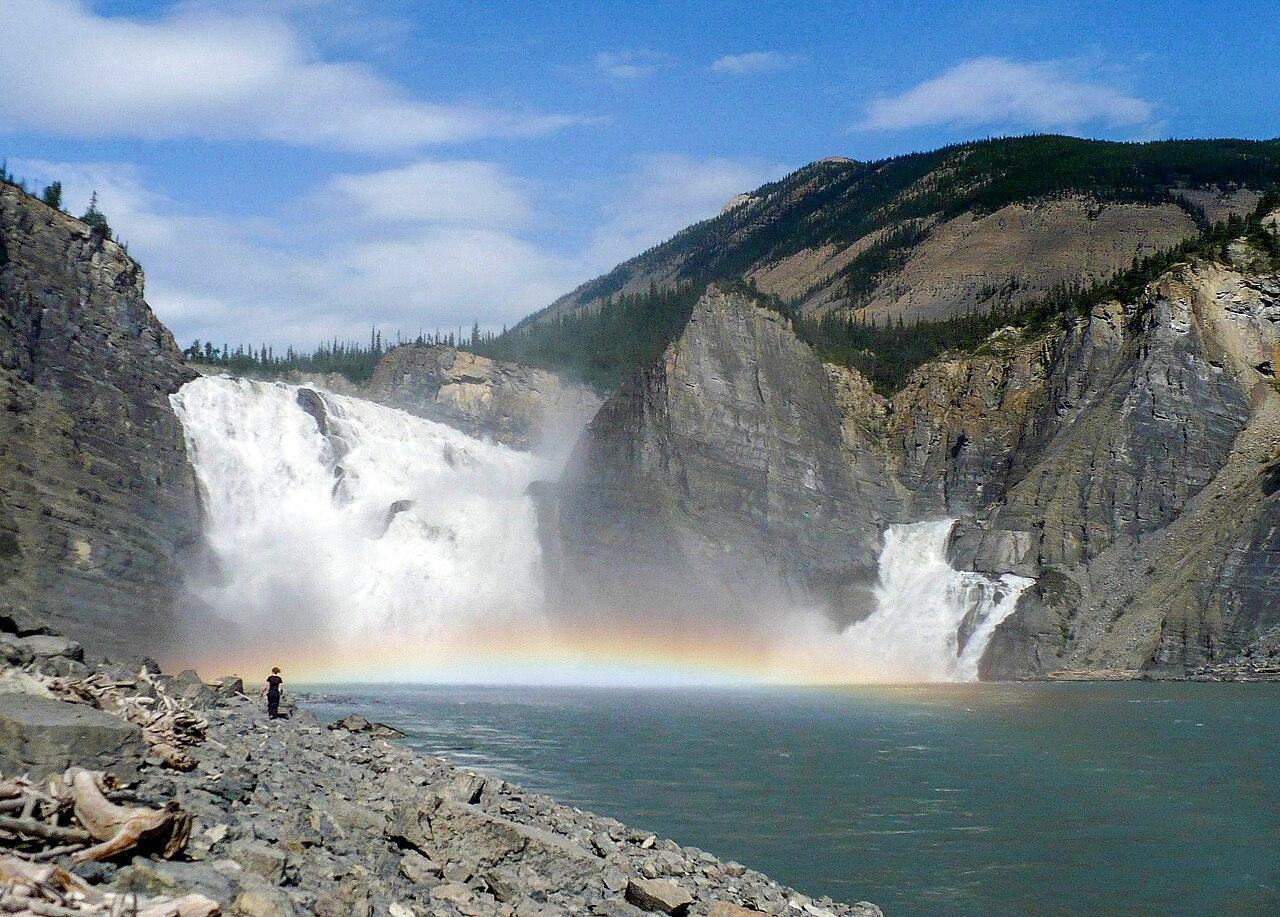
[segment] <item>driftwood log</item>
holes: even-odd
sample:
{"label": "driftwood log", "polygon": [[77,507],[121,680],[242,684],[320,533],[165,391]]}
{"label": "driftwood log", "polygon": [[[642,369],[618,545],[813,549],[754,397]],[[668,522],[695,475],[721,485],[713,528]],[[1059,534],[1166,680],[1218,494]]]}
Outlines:
{"label": "driftwood log", "polygon": [[131,893],[102,892],[60,867],[34,864],[11,856],[2,856],[0,860],[0,910],[7,914],[34,915],[41,917],[217,917],[221,910],[216,903],[203,895],[191,894],[176,898],[161,898],[141,900]]}
{"label": "driftwood log", "polygon": [[[94,675],[81,679],[45,675],[37,672],[32,676],[55,696],[62,700],[93,706],[121,717],[141,728],[144,740],[154,754],[168,767],[184,771],[193,769],[196,764],[195,758],[184,749],[204,742],[208,724],[187,702],[171,697],[162,683],[144,669],[134,681],[113,680],[101,675]],[[136,689],[140,684],[154,696],[128,692],[124,689]]]}
{"label": "driftwood log", "polygon": [[191,816],[172,803],[161,809],[117,805],[107,798],[100,783],[102,774],[73,768],[69,777],[76,818],[98,844],[75,853],[71,858],[77,862],[105,859],[141,847],[153,848],[165,858],[172,858],[184,849],[189,838],[192,825]]}

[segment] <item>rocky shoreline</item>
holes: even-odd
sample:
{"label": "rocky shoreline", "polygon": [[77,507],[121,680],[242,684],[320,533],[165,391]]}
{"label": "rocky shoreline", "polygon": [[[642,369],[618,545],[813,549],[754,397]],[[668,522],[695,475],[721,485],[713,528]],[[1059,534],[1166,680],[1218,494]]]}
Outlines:
{"label": "rocky shoreline", "polygon": [[[50,858],[100,891],[131,892],[162,902],[203,894],[225,914],[249,917],[413,915],[531,915],[594,914],[616,917],[654,913],[743,917],[747,915],[880,915],[877,906],[810,898],[742,865],[556,801],[400,746],[395,730],[354,716],[326,727],[304,708],[273,722],[234,676],[207,685],[190,672],[174,676],[86,659],[82,646],[58,636],[9,628],[0,638],[0,765],[9,779],[23,771],[57,781],[66,765],[118,770],[131,804],[161,808],[175,805],[193,818],[189,840],[173,860],[139,850],[112,861],[74,863],[72,852]],[[200,726],[175,758],[125,718],[93,707],[93,692],[136,709],[157,698]],[[0,828],[0,855],[19,851],[21,838]],[[23,913],[110,913],[66,908]]]}

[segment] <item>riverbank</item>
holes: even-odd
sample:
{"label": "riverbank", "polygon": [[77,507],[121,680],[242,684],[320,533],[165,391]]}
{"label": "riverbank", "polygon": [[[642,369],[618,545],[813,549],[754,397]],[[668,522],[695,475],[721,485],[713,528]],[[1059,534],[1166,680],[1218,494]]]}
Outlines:
{"label": "riverbank", "polygon": [[287,719],[268,721],[258,701],[245,696],[235,678],[206,686],[191,674],[142,676],[111,662],[87,661],[79,645],[54,636],[3,634],[0,643],[7,664],[0,676],[0,759],[11,762],[41,745],[37,766],[52,767],[60,750],[72,763],[101,768],[101,723],[80,735],[46,728],[21,711],[70,696],[90,678],[126,699],[166,695],[200,717],[202,738],[185,749],[191,769],[177,770],[122,729],[115,751],[134,803],[159,808],[174,802],[194,819],[187,847],[172,861],[138,856],[119,862],[72,864],[67,855],[56,859],[96,886],[151,895],[205,894],[228,914],[249,917],[380,915],[524,915],[597,914],[615,917],[653,913],[704,915],[878,915],[875,905],[813,900],[746,867],[573,807],[397,745],[394,731],[355,717],[326,729],[304,707]]}

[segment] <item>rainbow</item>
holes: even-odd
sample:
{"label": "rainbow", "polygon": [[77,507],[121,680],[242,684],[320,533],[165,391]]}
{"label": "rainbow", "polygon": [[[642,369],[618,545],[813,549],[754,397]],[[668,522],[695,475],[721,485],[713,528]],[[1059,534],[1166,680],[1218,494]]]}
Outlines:
{"label": "rainbow", "polygon": [[611,623],[588,633],[572,633],[548,628],[492,629],[443,636],[346,643],[318,640],[306,646],[295,641],[263,642],[227,649],[203,649],[193,644],[181,646],[166,661],[166,669],[194,668],[207,679],[232,672],[255,680],[278,664],[292,680],[301,683],[466,683],[656,685],[817,685],[901,682],[891,670],[869,669],[841,657],[838,634],[788,637],[706,631],[673,631],[657,634]]}

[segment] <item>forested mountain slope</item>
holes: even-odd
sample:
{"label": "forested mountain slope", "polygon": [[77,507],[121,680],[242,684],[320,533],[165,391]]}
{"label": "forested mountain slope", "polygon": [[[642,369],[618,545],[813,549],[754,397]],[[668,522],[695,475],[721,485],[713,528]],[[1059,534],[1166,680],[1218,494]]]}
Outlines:
{"label": "forested mountain slope", "polygon": [[1119,143],[1047,135],[980,141],[873,162],[824,159],[733,200],[719,216],[696,225],[576,289],[480,350],[487,355],[575,373],[605,388],[615,387],[633,366],[657,354],[679,332],[693,302],[709,282],[741,284],[808,318],[831,314],[884,327],[1017,309],[1050,293],[1077,290],[1105,280],[1137,260],[1173,246],[1230,215],[1252,212],[1264,190],[1280,183],[1280,141],[1204,140]]}

